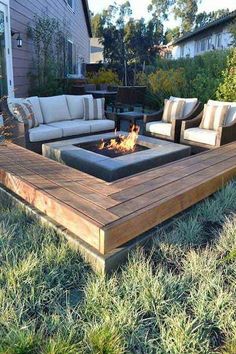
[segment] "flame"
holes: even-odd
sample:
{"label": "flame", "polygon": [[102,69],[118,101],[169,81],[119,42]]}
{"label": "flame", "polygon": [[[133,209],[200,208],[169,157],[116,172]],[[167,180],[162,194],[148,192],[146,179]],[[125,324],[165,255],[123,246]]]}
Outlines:
{"label": "flame", "polygon": [[[128,135],[127,136],[121,135],[113,139],[112,138],[109,142],[105,142],[102,139],[99,146],[99,150],[101,150],[105,148],[109,150],[113,149],[117,151],[118,152],[125,153],[134,151],[137,142],[138,136],[140,129],[140,127],[133,125]],[[115,129],[115,133],[116,135],[116,131]]]}

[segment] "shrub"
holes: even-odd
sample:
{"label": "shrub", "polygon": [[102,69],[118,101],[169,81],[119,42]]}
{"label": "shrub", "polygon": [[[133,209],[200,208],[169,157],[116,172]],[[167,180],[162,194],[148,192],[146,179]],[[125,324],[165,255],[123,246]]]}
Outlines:
{"label": "shrub", "polygon": [[216,94],[217,99],[224,101],[236,101],[236,48],[234,48],[230,53],[227,59],[227,66],[225,70],[224,70],[222,74],[223,78],[223,82],[220,84]]}
{"label": "shrub", "polygon": [[147,100],[148,104],[156,108],[163,106],[163,99],[167,98],[171,95],[182,97],[196,97],[201,101],[205,103],[209,99],[216,99],[216,92],[222,81],[222,72],[225,68],[227,60],[228,51],[214,51],[192,58],[180,59],[176,60],[158,59],[156,63],[156,68],[148,67],[146,74],[140,73],[137,78],[139,84],[144,84],[148,87]]}
{"label": "shrub", "polygon": [[96,73],[88,73],[87,76],[88,83],[95,84],[105,84],[120,85],[121,83],[119,79],[118,74],[110,69],[106,70],[105,69],[101,69]]}

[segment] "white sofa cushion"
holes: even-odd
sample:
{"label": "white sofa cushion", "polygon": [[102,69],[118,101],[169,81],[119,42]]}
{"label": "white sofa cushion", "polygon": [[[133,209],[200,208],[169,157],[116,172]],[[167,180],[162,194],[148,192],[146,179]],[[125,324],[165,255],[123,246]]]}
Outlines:
{"label": "white sofa cushion", "polygon": [[230,106],[230,107],[227,114],[225,121],[225,125],[229,125],[231,123],[236,119],[236,102],[226,102],[220,101],[208,100],[207,104],[209,105],[220,106]]}
{"label": "white sofa cushion", "polygon": [[188,116],[186,115],[190,114],[196,105],[198,101],[198,99],[196,98],[181,98],[172,96],[171,95],[170,100],[178,101],[179,100],[184,100],[185,102],[184,108],[183,111],[183,117]]}
{"label": "white sofa cushion", "polygon": [[210,130],[198,128],[197,127],[195,128],[191,128],[184,130],[184,139],[195,142],[197,142],[205,144],[214,146],[216,143],[217,132],[213,130]]}
{"label": "white sofa cushion", "polygon": [[170,123],[166,123],[162,121],[153,121],[155,122],[150,122],[146,124],[146,131],[152,133],[154,133],[166,136],[171,136],[171,132],[172,124]]}
{"label": "white sofa cushion", "polygon": [[49,125],[47,126],[51,126],[56,127],[62,129],[63,137],[66,137],[76,135],[85,134],[90,133],[90,122],[79,119],[78,120],[74,120],[57,122],[52,123]]}
{"label": "white sofa cushion", "polygon": [[29,138],[30,142],[38,142],[42,141],[55,139],[62,138],[62,129],[55,127],[43,124],[38,127],[31,129],[29,129]]}
{"label": "white sofa cushion", "polygon": [[102,119],[104,120],[92,120],[86,121],[90,123],[91,131],[91,133],[96,132],[108,130],[112,130],[115,129],[115,122],[112,120],[106,119]]}
{"label": "white sofa cushion", "polygon": [[44,123],[49,124],[53,122],[69,120],[71,120],[71,118],[67,103],[67,101],[65,95],[59,95],[61,96],[41,97],[39,98],[42,111],[43,115]]}
{"label": "white sofa cushion", "polygon": [[93,99],[93,96],[91,95],[65,95],[67,102],[71,118],[72,119],[83,119],[84,115],[84,106],[83,99],[86,98]]}
{"label": "white sofa cushion", "polygon": [[40,104],[39,97],[37,96],[33,96],[26,99],[26,101],[27,101],[31,104],[33,112],[35,117],[39,123],[39,124],[43,124],[43,116]]}

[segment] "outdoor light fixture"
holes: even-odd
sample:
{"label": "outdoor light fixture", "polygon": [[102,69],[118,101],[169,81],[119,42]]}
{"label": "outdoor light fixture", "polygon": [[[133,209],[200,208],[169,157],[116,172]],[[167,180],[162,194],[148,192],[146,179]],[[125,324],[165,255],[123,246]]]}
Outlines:
{"label": "outdoor light fixture", "polygon": [[21,34],[20,32],[14,32],[12,31],[11,33],[12,37],[16,35],[17,34],[18,35],[16,39],[17,43],[17,47],[20,48],[21,48],[23,43],[22,39]]}

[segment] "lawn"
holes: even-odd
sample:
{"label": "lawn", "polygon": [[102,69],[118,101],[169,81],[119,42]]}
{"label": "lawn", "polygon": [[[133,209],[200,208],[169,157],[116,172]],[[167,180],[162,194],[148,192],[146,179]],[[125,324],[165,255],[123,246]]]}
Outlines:
{"label": "lawn", "polygon": [[233,182],[212,197],[197,205],[165,231],[157,232],[156,239],[151,247],[135,251],[130,257],[129,262],[118,272],[108,277],[94,274],[88,265],[51,229],[42,226],[4,196],[0,194],[0,354],[60,354],[93,353],[115,354],[130,353],[186,354],[211,353],[236,354],[236,182]]}

